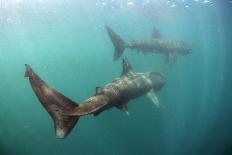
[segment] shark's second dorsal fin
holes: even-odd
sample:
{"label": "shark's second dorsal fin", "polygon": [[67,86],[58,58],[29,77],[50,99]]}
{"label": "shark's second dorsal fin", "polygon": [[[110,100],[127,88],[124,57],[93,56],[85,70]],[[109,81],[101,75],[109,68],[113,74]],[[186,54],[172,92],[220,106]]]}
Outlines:
{"label": "shark's second dorsal fin", "polygon": [[128,60],[124,55],[122,63],[123,69],[121,76],[126,75],[128,73],[133,71],[133,69]]}
{"label": "shark's second dorsal fin", "polygon": [[161,36],[159,30],[155,27],[154,26],[152,33],[152,37],[153,39],[157,39],[161,38]]}
{"label": "shark's second dorsal fin", "polygon": [[96,95],[104,94],[103,93],[103,88],[99,87],[96,87]]}

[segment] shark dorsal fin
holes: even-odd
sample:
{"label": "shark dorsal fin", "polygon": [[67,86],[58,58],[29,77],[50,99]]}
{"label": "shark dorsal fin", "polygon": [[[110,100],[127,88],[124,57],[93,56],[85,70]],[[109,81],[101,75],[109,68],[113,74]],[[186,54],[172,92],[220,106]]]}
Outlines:
{"label": "shark dorsal fin", "polygon": [[103,93],[103,88],[99,87],[96,87],[96,95],[104,94]]}
{"label": "shark dorsal fin", "polygon": [[130,72],[133,72],[133,69],[128,60],[124,55],[122,63],[123,70],[121,76],[125,75]]}
{"label": "shark dorsal fin", "polygon": [[161,38],[161,36],[159,30],[155,27],[154,26],[152,33],[152,37],[153,39],[157,39]]}

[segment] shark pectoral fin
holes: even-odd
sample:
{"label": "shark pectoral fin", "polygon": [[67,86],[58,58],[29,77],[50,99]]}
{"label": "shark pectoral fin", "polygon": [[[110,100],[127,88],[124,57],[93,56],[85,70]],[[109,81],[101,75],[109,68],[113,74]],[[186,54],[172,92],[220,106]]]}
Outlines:
{"label": "shark pectoral fin", "polygon": [[121,110],[127,114],[129,117],[130,115],[130,114],[128,110],[128,107],[125,105],[123,105]]}
{"label": "shark pectoral fin", "polygon": [[128,110],[128,107],[125,105],[119,105],[121,106],[116,106],[118,109],[124,112],[129,116],[130,116],[130,114]]}
{"label": "shark pectoral fin", "polygon": [[171,64],[174,64],[176,61],[177,57],[177,53],[175,52],[170,52],[166,54],[166,61]]}
{"label": "shark pectoral fin", "polygon": [[148,92],[147,95],[156,106],[158,109],[159,107],[159,102],[158,98],[155,93],[154,90],[152,90]]}

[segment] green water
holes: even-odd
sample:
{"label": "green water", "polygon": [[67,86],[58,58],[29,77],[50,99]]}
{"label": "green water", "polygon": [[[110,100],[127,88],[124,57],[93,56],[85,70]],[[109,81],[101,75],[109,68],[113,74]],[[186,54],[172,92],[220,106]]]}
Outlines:
{"label": "green water", "polygon": [[[183,1],[144,1],[140,0],[132,1],[74,0],[64,1],[46,0],[1,0],[0,11],[0,111],[0,155],[59,155],[78,154],[82,155],[97,154],[112,154],[123,155],[136,154],[179,155],[192,154],[197,155],[230,154],[232,145],[232,128],[231,119],[232,114],[231,81],[232,77],[231,70],[232,33],[231,29],[232,21],[231,15],[232,5],[230,1]],[[98,117],[86,116],[81,119],[66,139],[56,139],[54,135],[53,122],[36,97],[31,88],[28,81],[24,76],[24,64],[30,64],[37,73],[50,85],[78,103],[95,94],[95,87],[104,85],[120,75],[122,70],[121,61],[113,61],[113,47],[104,27],[108,24],[126,40],[145,38],[151,36],[153,27],[157,27],[163,37],[169,37],[196,43],[191,54],[178,57],[176,64],[172,65],[166,64],[162,55],[139,54],[128,49],[124,52],[136,72],[156,70],[162,71],[166,78],[166,86],[157,94],[161,105],[158,110],[145,95],[129,103],[130,117],[114,108],[102,113]]]}

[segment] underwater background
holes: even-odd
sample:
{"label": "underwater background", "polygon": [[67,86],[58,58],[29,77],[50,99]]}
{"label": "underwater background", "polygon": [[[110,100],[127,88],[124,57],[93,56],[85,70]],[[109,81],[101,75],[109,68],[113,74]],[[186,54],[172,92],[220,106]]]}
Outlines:
{"label": "underwater background", "polygon": [[[0,155],[65,155],[70,154],[89,155],[94,154],[131,155],[152,155],[232,155],[232,74],[231,70],[232,64],[232,1],[218,0],[121,0],[0,0],[0,126]],[[157,93],[160,103],[160,108],[155,107],[146,96],[130,101],[128,105],[130,116],[114,108],[108,110],[102,113],[97,117],[89,116],[82,117],[68,137],[64,139],[55,139],[52,119],[41,105],[31,88],[28,81],[24,76],[24,64],[30,64],[33,68],[48,84],[76,102],[80,103],[95,93],[95,86],[102,86],[120,76],[122,69],[121,60],[113,61],[114,48],[105,30],[104,25],[109,25],[126,40],[146,38],[151,36],[154,26],[158,29],[163,37],[179,39],[196,44],[190,54],[185,56],[179,56],[176,63],[172,65],[165,63],[164,56],[152,54],[143,55],[128,49],[124,52],[136,72],[143,72],[155,70],[163,72],[166,78],[166,83],[163,89]]]}

